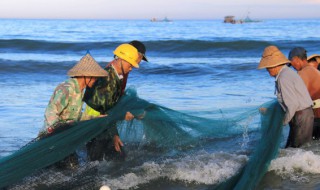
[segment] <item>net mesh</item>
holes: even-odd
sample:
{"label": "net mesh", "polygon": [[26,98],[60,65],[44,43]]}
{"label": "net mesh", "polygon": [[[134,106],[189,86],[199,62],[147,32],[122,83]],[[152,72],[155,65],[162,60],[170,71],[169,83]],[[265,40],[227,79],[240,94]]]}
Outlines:
{"label": "net mesh", "polygon": [[224,182],[217,187],[213,188],[219,190],[229,189],[242,190],[255,189],[266,172],[271,161],[277,154],[281,142],[282,132],[282,124],[284,116],[284,113],[280,106],[277,102],[273,101],[264,105],[263,107],[267,108],[266,113],[262,114],[261,121],[261,131],[262,135],[260,140],[246,165],[240,170],[238,174],[232,177],[228,180]]}
{"label": "net mesh", "polygon": [[[228,118],[218,119],[209,119],[193,116],[163,107],[149,102],[138,97],[135,89],[128,89],[126,93],[116,105],[112,108],[107,117],[80,122],[68,127],[53,135],[43,139],[32,142],[10,155],[0,159],[0,188],[5,187],[16,182],[42,168],[49,166],[74,152],[90,140],[106,130],[115,123],[122,121],[127,111],[130,111],[136,118],[140,118],[141,127],[137,128],[123,127],[119,131],[124,141],[132,142],[136,142],[140,144],[151,144],[153,148],[158,148],[164,151],[177,150],[184,150],[193,147],[197,147],[203,138],[217,139],[242,134],[244,130],[240,123],[252,116],[259,114],[258,108],[247,109],[246,111]],[[215,188],[226,189],[251,189],[255,187],[263,176],[271,160],[276,154],[279,147],[281,137],[283,113],[277,103],[274,102],[264,105],[268,110],[261,118],[261,141],[256,147],[247,164],[237,175]],[[247,128],[248,132],[259,130],[256,128]]]}

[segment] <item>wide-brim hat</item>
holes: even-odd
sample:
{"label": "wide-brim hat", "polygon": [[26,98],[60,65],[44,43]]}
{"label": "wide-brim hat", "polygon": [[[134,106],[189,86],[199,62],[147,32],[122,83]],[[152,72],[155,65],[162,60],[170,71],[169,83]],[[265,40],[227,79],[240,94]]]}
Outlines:
{"label": "wide-brim hat", "polygon": [[68,71],[68,75],[72,77],[82,76],[95,77],[106,77],[108,76],[108,72],[103,69],[94,59],[88,52],[86,55],[82,57],[80,61],[72,68]]}
{"label": "wide-brim hat", "polygon": [[134,40],[128,43],[135,47],[138,51],[138,52],[142,54],[143,58],[141,59],[143,60],[147,62],[148,62],[148,60],[146,56],[146,49],[145,45],[141,42],[137,40]]}
{"label": "wide-brim hat", "polygon": [[310,56],[306,59],[309,61],[311,59],[315,58],[318,63],[320,63],[320,55],[318,54],[314,54]]}
{"label": "wide-brim hat", "polygon": [[290,63],[290,62],[282,52],[275,46],[267,46],[264,51],[258,67],[258,69],[269,68],[277,66],[288,63]]}

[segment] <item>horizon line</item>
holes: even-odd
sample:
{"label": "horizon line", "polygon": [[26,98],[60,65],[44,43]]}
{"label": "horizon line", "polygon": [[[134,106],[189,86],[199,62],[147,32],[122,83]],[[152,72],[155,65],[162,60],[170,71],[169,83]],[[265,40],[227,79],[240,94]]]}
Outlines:
{"label": "horizon line", "polygon": [[[8,17],[10,18],[4,17],[0,17],[0,20],[111,20],[109,21],[116,20],[122,21],[129,20],[133,20],[131,21],[138,20],[140,21],[145,20],[149,21],[153,18],[52,18],[28,17],[27,18],[23,17]],[[292,17],[288,18],[262,18],[254,17],[254,19],[265,20],[303,20],[320,19],[320,17],[314,17],[296,18]],[[183,21],[184,20],[222,20],[225,18],[223,17],[219,18],[171,18],[169,19],[173,21],[175,20],[179,21],[179,20]],[[157,17],[152,17],[155,18],[159,18]]]}

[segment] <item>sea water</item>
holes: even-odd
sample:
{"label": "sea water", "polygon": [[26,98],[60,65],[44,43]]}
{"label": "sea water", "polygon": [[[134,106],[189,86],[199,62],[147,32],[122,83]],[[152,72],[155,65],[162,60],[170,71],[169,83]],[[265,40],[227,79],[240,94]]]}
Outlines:
{"label": "sea water", "polygon": [[[274,79],[269,76],[266,70],[256,70],[264,48],[270,45],[276,45],[286,56],[293,47],[300,46],[305,47],[309,55],[319,53],[320,39],[320,20],[264,20],[258,23],[236,24],[225,24],[220,20],[178,20],[171,22],[154,23],[147,20],[11,20],[2,19],[0,23],[0,85],[1,89],[0,108],[0,157],[7,156],[36,137],[39,130],[43,125],[44,111],[55,87],[67,78],[67,72],[88,50],[102,67],[113,59],[113,51],[118,45],[134,40],[140,40],[146,45],[149,62],[142,62],[139,69],[133,69],[129,77],[128,86],[136,89],[140,97],[150,102],[184,113],[207,118],[227,118],[240,113],[247,108],[256,107],[275,98],[274,91]],[[252,117],[244,121],[242,134],[218,140],[212,138],[199,150],[192,149],[178,154],[173,152],[164,154],[149,147],[142,149],[124,141],[129,160],[124,162],[112,161],[93,162],[89,164],[73,179],[71,174],[51,171],[35,177],[29,176],[13,188],[20,189],[59,187],[48,179],[48,175],[63,184],[72,181],[73,188],[84,189],[97,189],[104,184],[114,189],[206,189],[236,174],[246,162],[250,153],[259,139],[258,133],[249,131],[259,126]],[[271,162],[268,172],[259,184],[258,189],[320,189],[320,154],[318,148],[320,143],[315,141],[309,146],[302,149],[281,149],[278,157]],[[90,168],[98,168],[99,176],[90,175]],[[283,144],[287,138],[288,127],[284,127]]]}

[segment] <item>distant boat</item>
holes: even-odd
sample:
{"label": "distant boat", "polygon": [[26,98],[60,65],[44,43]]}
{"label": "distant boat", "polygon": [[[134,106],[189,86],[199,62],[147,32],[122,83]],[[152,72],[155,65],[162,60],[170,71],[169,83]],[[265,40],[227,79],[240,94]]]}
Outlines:
{"label": "distant boat", "polygon": [[150,21],[153,22],[171,22],[173,21],[169,19],[166,17],[163,19],[152,18]]}
{"label": "distant boat", "polygon": [[238,24],[242,24],[242,20],[237,20],[236,21],[235,16],[225,16],[224,19],[224,23]]}
{"label": "distant boat", "polygon": [[254,20],[249,17],[249,12],[246,17],[247,18],[237,20],[236,21],[235,16],[225,16],[224,19],[224,23],[239,24],[248,23],[263,22],[260,20]]}
{"label": "distant boat", "polygon": [[241,20],[245,23],[249,23],[256,22],[263,22],[260,20],[254,20],[249,17],[249,13],[250,13],[249,11],[245,19]]}

